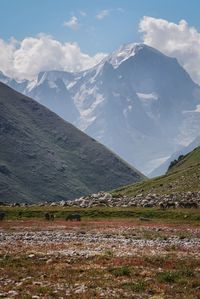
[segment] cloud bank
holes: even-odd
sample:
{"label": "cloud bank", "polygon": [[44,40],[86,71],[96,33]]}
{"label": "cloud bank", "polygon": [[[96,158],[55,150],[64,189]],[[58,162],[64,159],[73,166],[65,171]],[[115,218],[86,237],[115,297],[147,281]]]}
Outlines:
{"label": "cloud bank", "polygon": [[170,56],[177,58],[179,62],[187,71],[190,75],[194,81],[200,84],[200,34],[196,28],[189,26],[185,20],[181,20],[178,24],[166,21],[168,20],[154,18],[146,16],[144,16],[140,22],[139,26],[139,30],[143,35],[144,44],[145,43],[160,50],[162,52]]}
{"label": "cloud bank", "polygon": [[28,79],[30,80],[36,77],[40,71],[57,70],[61,70],[75,72],[90,68],[95,65],[107,55],[103,53],[98,53],[93,56],[83,53],[77,43],[62,43],[58,41],[50,36],[41,33],[38,37],[28,37],[19,42],[12,40],[6,42],[0,38],[0,70],[6,75],[13,78],[21,80],[22,79]]}
{"label": "cloud bank", "polygon": [[[74,72],[90,68],[96,64],[107,55],[103,53],[98,53],[93,56],[83,53],[77,43],[62,43],[50,36],[45,34],[41,34],[35,37],[27,37],[20,41],[13,39],[7,42],[0,38],[0,70],[7,76],[17,79],[32,79],[36,77],[40,71],[57,70],[62,70]],[[195,27],[190,27],[185,20],[181,20],[178,24],[161,19],[144,16],[139,23],[139,31],[141,32],[144,43],[156,48],[168,55],[177,58],[180,63],[188,72],[191,76],[193,80],[200,84],[200,34]],[[71,29],[75,29],[78,24],[78,20],[74,19],[70,19],[71,23],[64,26],[72,25]],[[102,17],[108,16],[107,12],[103,11]]]}

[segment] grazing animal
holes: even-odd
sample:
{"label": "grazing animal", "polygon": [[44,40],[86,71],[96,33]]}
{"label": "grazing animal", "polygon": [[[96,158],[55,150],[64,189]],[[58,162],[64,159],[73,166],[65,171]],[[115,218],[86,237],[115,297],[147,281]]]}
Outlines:
{"label": "grazing animal", "polygon": [[5,212],[0,211],[0,221],[2,221],[5,217]]}
{"label": "grazing animal", "polygon": [[70,214],[66,216],[66,221],[71,221],[76,220],[77,221],[81,221],[81,216],[78,214]]}
{"label": "grazing animal", "polygon": [[181,202],[180,205],[182,208],[198,208],[198,204],[196,202],[192,201],[183,201],[185,202]]}
{"label": "grazing animal", "polygon": [[166,209],[166,204],[164,202],[160,202],[159,204],[159,208],[162,209]]}
{"label": "grazing animal", "polygon": [[50,221],[51,219],[53,222],[54,218],[54,215],[47,212],[46,212],[44,216],[46,220]]}
{"label": "grazing animal", "polygon": [[151,219],[146,217],[140,217],[139,220],[144,221],[151,221]]}
{"label": "grazing animal", "polygon": [[176,207],[176,206],[175,202],[170,201],[166,203],[166,208],[171,208],[175,209]]}

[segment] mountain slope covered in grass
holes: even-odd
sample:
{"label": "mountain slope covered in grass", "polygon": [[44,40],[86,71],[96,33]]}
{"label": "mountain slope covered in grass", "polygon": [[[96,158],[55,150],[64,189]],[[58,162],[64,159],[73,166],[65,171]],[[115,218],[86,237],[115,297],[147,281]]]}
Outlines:
{"label": "mountain slope covered in grass", "polygon": [[200,191],[200,147],[197,147],[196,149],[184,156],[178,161],[175,161],[174,165],[167,171],[166,175],[158,177],[153,179],[145,180],[144,182],[138,183],[134,185],[128,185],[113,191],[113,194],[118,195],[122,195],[133,196],[140,193],[146,194],[150,193],[161,194],[170,194],[176,192]]}
{"label": "mountain slope covered in grass", "polygon": [[102,190],[108,190],[129,183],[133,183],[139,181],[145,177],[142,174],[123,161],[104,146],[80,131],[37,102],[13,90],[3,83],[0,83],[0,201],[15,202],[30,202],[53,201],[71,199],[90,193]]}

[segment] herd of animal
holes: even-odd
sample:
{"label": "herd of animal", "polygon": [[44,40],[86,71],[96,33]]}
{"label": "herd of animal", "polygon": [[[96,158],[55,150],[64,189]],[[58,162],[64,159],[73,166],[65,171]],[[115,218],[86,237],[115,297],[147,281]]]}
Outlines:
{"label": "herd of animal", "polygon": [[[68,214],[65,218],[66,221],[81,221],[81,215],[79,214]],[[49,221],[53,221],[55,218],[54,214],[46,212],[44,215],[45,220]],[[0,211],[0,221],[3,221],[5,219],[6,215],[6,213],[2,211]],[[19,213],[21,214],[17,215],[21,218],[22,216],[22,212]]]}
{"label": "herd of animal", "polygon": [[[66,221],[81,221],[81,217],[80,214],[68,214],[65,218]],[[46,220],[49,221],[53,221],[55,217],[54,214],[46,212],[44,215]]]}

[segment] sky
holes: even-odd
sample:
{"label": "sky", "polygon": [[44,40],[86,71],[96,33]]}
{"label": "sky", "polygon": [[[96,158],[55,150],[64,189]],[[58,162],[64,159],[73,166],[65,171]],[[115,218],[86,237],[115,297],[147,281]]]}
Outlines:
{"label": "sky", "polygon": [[177,58],[196,82],[200,82],[200,72],[197,67],[196,58],[200,65],[200,54],[198,48],[200,48],[200,0],[194,0],[110,0],[0,0],[0,70],[7,75],[20,79],[32,79],[40,70],[59,69],[73,71],[78,71],[92,66],[99,62],[108,53],[114,50],[122,44],[129,42],[144,42],[159,49],[166,54]]}

